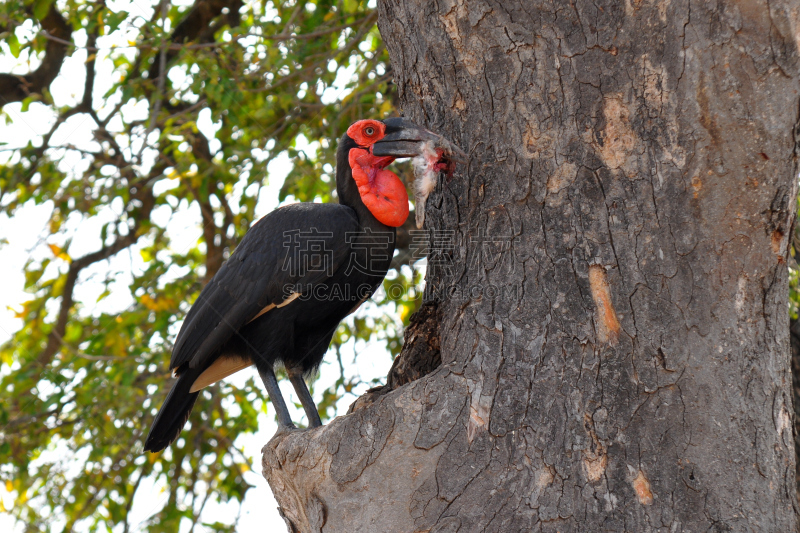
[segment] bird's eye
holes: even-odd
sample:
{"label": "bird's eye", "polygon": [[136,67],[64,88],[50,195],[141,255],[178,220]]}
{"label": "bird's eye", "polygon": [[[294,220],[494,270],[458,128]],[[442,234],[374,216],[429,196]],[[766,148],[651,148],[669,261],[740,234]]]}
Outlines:
{"label": "bird's eye", "polygon": [[365,135],[370,136],[374,135],[375,131],[373,127],[368,127],[364,129],[364,131]]}

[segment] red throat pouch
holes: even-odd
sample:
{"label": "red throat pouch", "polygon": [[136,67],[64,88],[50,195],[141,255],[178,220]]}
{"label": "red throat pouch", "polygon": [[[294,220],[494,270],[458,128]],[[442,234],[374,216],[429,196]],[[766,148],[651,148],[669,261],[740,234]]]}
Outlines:
{"label": "red throat pouch", "polygon": [[376,157],[366,149],[354,148],[349,151],[349,163],[362,200],[371,213],[383,224],[393,227],[398,227],[404,224],[409,214],[408,199],[407,191],[401,180],[393,173],[384,168],[394,161],[393,157]]}

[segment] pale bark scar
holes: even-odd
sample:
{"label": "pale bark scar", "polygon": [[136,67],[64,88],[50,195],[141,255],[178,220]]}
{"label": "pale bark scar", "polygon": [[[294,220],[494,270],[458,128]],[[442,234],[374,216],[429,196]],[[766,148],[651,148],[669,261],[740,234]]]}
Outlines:
{"label": "pale bark scar", "polygon": [[785,407],[785,404],[782,404],[777,419],[778,419],[777,428],[778,434],[781,435],[786,430],[791,430],[792,424],[790,416]]}
{"label": "pale bark scar", "polygon": [[605,165],[611,169],[617,169],[623,167],[633,153],[638,141],[638,137],[631,127],[629,117],[630,112],[621,98],[607,98],[604,102],[603,110],[605,125],[602,131],[602,146],[597,146],[597,150]]}
{"label": "pale bark scar", "polygon": [[590,481],[599,481],[602,477],[606,469],[608,460],[607,454],[603,453],[599,456],[591,452],[586,452],[584,459],[584,465],[587,477]]}
{"label": "pale bark scar", "polygon": [[618,340],[620,329],[620,324],[613,306],[606,271],[602,265],[595,264],[589,267],[589,280],[593,299],[596,305],[597,331],[600,343],[605,343],[616,344]]}
{"label": "pale bark scar", "polygon": [[773,253],[775,254],[777,258],[779,263],[783,263],[785,261],[784,254],[784,239],[785,235],[781,230],[777,229],[772,232],[771,239],[771,245]]}
{"label": "pale bark scar", "polygon": [[[548,131],[542,131],[536,119],[530,119],[526,125],[522,145],[524,154],[527,158],[532,159],[546,158],[551,159],[555,157],[556,140]],[[567,163],[567,165],[571,165],[574,170],[574,165]],[[575,173],[572,169],[573,178]]]}
{"label": "pale bark scar", "polygon": [[480,431],[486,431],[489,427],[492,399],[490,396],[485,396],[482,394],[483,386],[483,380],[479,381],[468,381],[468,386],[471,394],[469,408],[469,418],[467,422],[467,438],[470,445]]}
{"label": "pale bark scar", "polygon": [[544,468],[537,474],[536,487],[542,489],[551,484],[555,478],[554,474],[550,468]]}
{"label": "pale bark scar", "polygon": [[575,180],[577,173],[577,168],[573,163],[565,162],[556,169],[555,173],[550,176],[547,183],[547,189],[549,193],[556,194],[563,189],[571,184]]}
{"label": "pale bark scar", "polygon": [[466,110],[467,106],[466,102],[459,91],[456,90],[452,106],[459,111],[462,112]]}
{"label": "pale bark scar", "polygon": [[694,176],[691,181],[691,186],[693,190],[693,198],[698,199],[701,192],[703,188],[703,183],[699,176]]}
{"label": "pale bark scar", "polygon": [[741,314],[744,305],[746,300],[747,276],[743,274],[741,274],[738,279],[737,286],[737,291],[734,303],[737,314]]}
{"label": "pale bark scar", "polygon": [[467,432],[468,442],[471,443],[477,435],[479,431],[484,430],[484,431],[488,428],[490,411],[491,406],[480,397],[476,402],[474,397],[470,407],[470,414]]}
{"label": "pale bark scar", "polygon": [[584,424],[588,434],[592,441],[592,449],[582,451],[584,456],[583,463],[587,477],[591,482],[599,481],[605,472],[608,461],[608,456],[605,448],[599,439],[594,428],[594,424],[591,414],[584,414]]}
{"label": "pale bark scar", "polygon": [[646,477],[643,471],[639,470],[637,475],[632,482],[633,487],[637,495],[640,504],[645,505],[649,505],[653,503],[653,495],[651,489],[649,480]]}
{"label": "pale bark scar", "polygon": [[467,19],[468,15],[467,9],[463,2],[458,2],[447,13],[438,16],[446,32],[451,39],[453,46],[460,56],[461,60],[471,75],[476,76],[481,72],[482,61],[480,56],[482,51],[485,47],[478,37],[474,35],[465,42],[458,24],[459,20]]}

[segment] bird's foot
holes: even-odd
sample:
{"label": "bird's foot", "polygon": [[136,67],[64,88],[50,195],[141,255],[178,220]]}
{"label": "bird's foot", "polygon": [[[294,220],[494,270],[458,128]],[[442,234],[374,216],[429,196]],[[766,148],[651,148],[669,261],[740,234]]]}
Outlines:
{"label": "bird's foot", "polygon": [[286,434],[300,430],[293,423],[291,424],[279,424],[276,432],[273,437],[274,438]]}

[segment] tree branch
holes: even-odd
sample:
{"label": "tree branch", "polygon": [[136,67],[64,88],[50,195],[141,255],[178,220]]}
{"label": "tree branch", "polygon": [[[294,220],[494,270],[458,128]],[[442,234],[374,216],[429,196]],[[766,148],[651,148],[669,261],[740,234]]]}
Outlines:
{"label": "tree branch", "polygon": [[[96,53],[92,53],[89,57],[86,64],[86,77],[83,97],[79,107],[88,112],[92,110],[93,92],[95,77]],[[94,47],[98,38],[99,26],[89,34],[87,42],[88,46]],[[98,9],[102,10],[103,6]]]}
{"label": "tree branch", "polygon": [[62,300],[57,321],[49,335],[47,345],[37,358],[37,362],[43,366],[48,365],[61,346],[62,341],[74,302],[73,294],[78,275],[85,268],[96,262],[107,259],[137,242],[143,221],[149,221],[150,213],[156,203],[151,188],[141,187],[134,198],[142,202],[139,213],[131,217],[136,221],[127,235],[119,237],[111,245],[103,247],[99,250],[76,259],[70,265],[62,292]]}
{"label": "tree branch", "polygon": [[[235,0],[197,0],[192,8],[175,28],[170,38],[173,44],[180,44],[194,41],[203,35],[213,20],[222,13],[223,8],[227,7],[232,8],[234,4],[239,3]],[[159,74],[159,61],[153,61],[149,70],[148,79],[155,80]],[[166,64],[170,63],[179,52],[171,46],[166,46],[167,52],[165,56]]]}
{"label": "tree branch", "polygon": [[[255,33],[245,33],[232,36],[230,41],[218,42],[206,42],[191,44],[171,44],[165,47],[171,51],[191,50],[211,48],[227,44],[244,39],[254,37],[267,41],[310,40],[369,22],[377,19],[377,13],[373,12],[355,21],[324,28],[303,34],[286,33],[282,32],[278,34],[266,35]],[[81,46],[75,45],[69,41],[62,39],[43,31],[39,34],[45,38],[71,47],[75,49],[84,49],[91,52],[121,50],[125,49],[154,50],[160,50],[161,46],[143,43],[127,46],[114,46],[103,48],[92,46]]]}
{"label": "tree branch", "polygon": [[[21,101],[32,95],[40,95],[47,89],[58,74],[67,52],[68,45],[54,40],[48,40],[45,53],[40,66],[33,72],[26,75],[0,74],[0,110],[6,104]],[[55,2],[53,2],[48,13],[40,22],[43,30],[62,41],[70,42],[72,30],[70,26],[57,10]]]}

